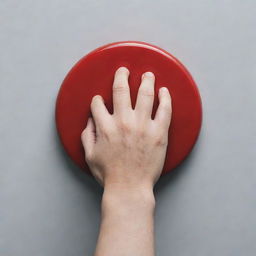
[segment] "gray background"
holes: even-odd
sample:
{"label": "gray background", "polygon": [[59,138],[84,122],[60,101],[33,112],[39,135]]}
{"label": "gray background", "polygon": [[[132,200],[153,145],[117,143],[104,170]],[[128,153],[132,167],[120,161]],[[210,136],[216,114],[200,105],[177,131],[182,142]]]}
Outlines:
{"label": "gray background", "polygon": [[171,52],[185,64],[197,82],[203,100],[204,118],[201,136],[191,155],[177,171],[161,179],[156,188],[157,207],[156,216],[156,243],[157,255],[193,256],[253,256],[256,252],[256,125],[255,104],[256,56],[255,50],[256,40],[256,2],[252,0],[178,1],[66,1],[2,0],[0,4],[0,172],[0,256],[67,256],[92,255],[96,241],[100,217],[100,201],[102,190],[91,178],[84,174],[68,160],[60,145],[55,131],[54,114],[55,100],[61,82],[74,63],[89,51],[106,43],[123,40],[140,40],[155,44]]}

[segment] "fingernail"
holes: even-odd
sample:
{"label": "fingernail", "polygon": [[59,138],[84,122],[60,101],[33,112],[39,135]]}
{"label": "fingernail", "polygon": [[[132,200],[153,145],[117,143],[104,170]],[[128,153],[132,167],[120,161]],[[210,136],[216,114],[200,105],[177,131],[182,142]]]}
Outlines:
{"label": "fingernail", "polygon": [[125,67],[120,67],[116,70],[118,71],[123,72],[129,72],[129,70]]}
{"label": "fingernail", "polygon": [[161,87],[160,90],[162,92],[167,92],[169,90],[165,87]]}
{"label": "fingernail", "polygon": [[146,72],[143,74],[143,78],[144,76],[149,77],[154,77],[154,74],[151,72]]}

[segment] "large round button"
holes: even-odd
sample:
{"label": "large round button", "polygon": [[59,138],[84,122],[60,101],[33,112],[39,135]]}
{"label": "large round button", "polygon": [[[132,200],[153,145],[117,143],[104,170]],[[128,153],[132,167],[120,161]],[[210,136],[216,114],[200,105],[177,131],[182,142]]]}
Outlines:
{"label": "large round button", "polygon": [[91,172],[85,161],[84,152],[81,141],[81,133],[85,127],[87,120],[90,115],[90,105],[92,97],[97,94],[103,95],[108,110],[112,113],[113,109],[112,102],[112,85],[115,71],[118,67],[123,66],[127,67],[130,71],[129,83],[133,107],[135,106],[136,98],[142,74],[147,71],[151,71],[156,75],[155,92],[155,101],[153,109],[153,118],[156,111],[158,103],[157,93],[160,87],[164,86],[169,89],[172,99],[173,111],[171,125],[169,131],[169,141],[167,150],[165,163],[163,169],[163,173],[169,172],[182,162],[192,149],[197,139],[200,130],[202,119],[202,107],[199,93],[195,83],[191,76],[184,66],[174,57],[169,53],[155,46],[146,43],[129,41],[130,42],[119,42],[106,45],[93,51],[81,59],[70,71],[67,75],[62,84],[57,98],[56,109],[56,123],[58,132],[62,143],[66,151],[73,161],[87,172]]}

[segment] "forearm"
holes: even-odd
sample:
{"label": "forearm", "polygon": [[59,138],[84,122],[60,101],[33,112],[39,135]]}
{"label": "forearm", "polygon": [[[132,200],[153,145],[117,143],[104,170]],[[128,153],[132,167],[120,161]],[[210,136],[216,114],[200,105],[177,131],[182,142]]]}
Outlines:
{"label": "forearm", "polygon": [[151,186],[126,186],[114,184],[110,184],[105,186],[102,202],[102,217],[101,221],[100,232],[96,249],[95,256],[103,256],[107,255],[116,256],[129,256],[133,255],[144,256],[154,256],[154,217],[155,201],[152,188]]}

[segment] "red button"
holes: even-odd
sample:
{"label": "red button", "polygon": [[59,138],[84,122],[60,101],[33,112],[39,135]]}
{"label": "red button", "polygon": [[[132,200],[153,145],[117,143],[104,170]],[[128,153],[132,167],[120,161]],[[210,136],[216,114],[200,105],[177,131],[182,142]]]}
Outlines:
{"label": "red button", "polygon": [[84,153],[80,137],[81,133],[86,126],[87,120],[90,115],[90,105],[92,97],[97,94],[102,95],[106,103],[108,110],[112,113],[113,108],[112,103],[112,85],[115,71],[118,67],[123,66],[127,67],[130,71],[129,81],[131,94],[132,103],[134,108],[142,73],[148,71],[152,72],[156,75],[155,91],[155,101],[153,111],[154,117],[158,103],[157,95],[159,88],[164,86],[168,88],[171,94],[173,109],[172,120],[169,132],[169,141],[163,173],[167,173],[180,164],[193,148],[199,134],[202,120],[202,109],[200,96],[196,85],[191,76],[184,66],[174,57],[169,53],[155,46],[146,43],[129,41],[130,42],[119,42],[106,45],[93,51],[81,59],[70,71],[67,75],[62,84],[58,96],[56,106],[56,123],[58,132],[63,145],[68,154],[74,162],[86,171],[90,172],[85,160]]}

